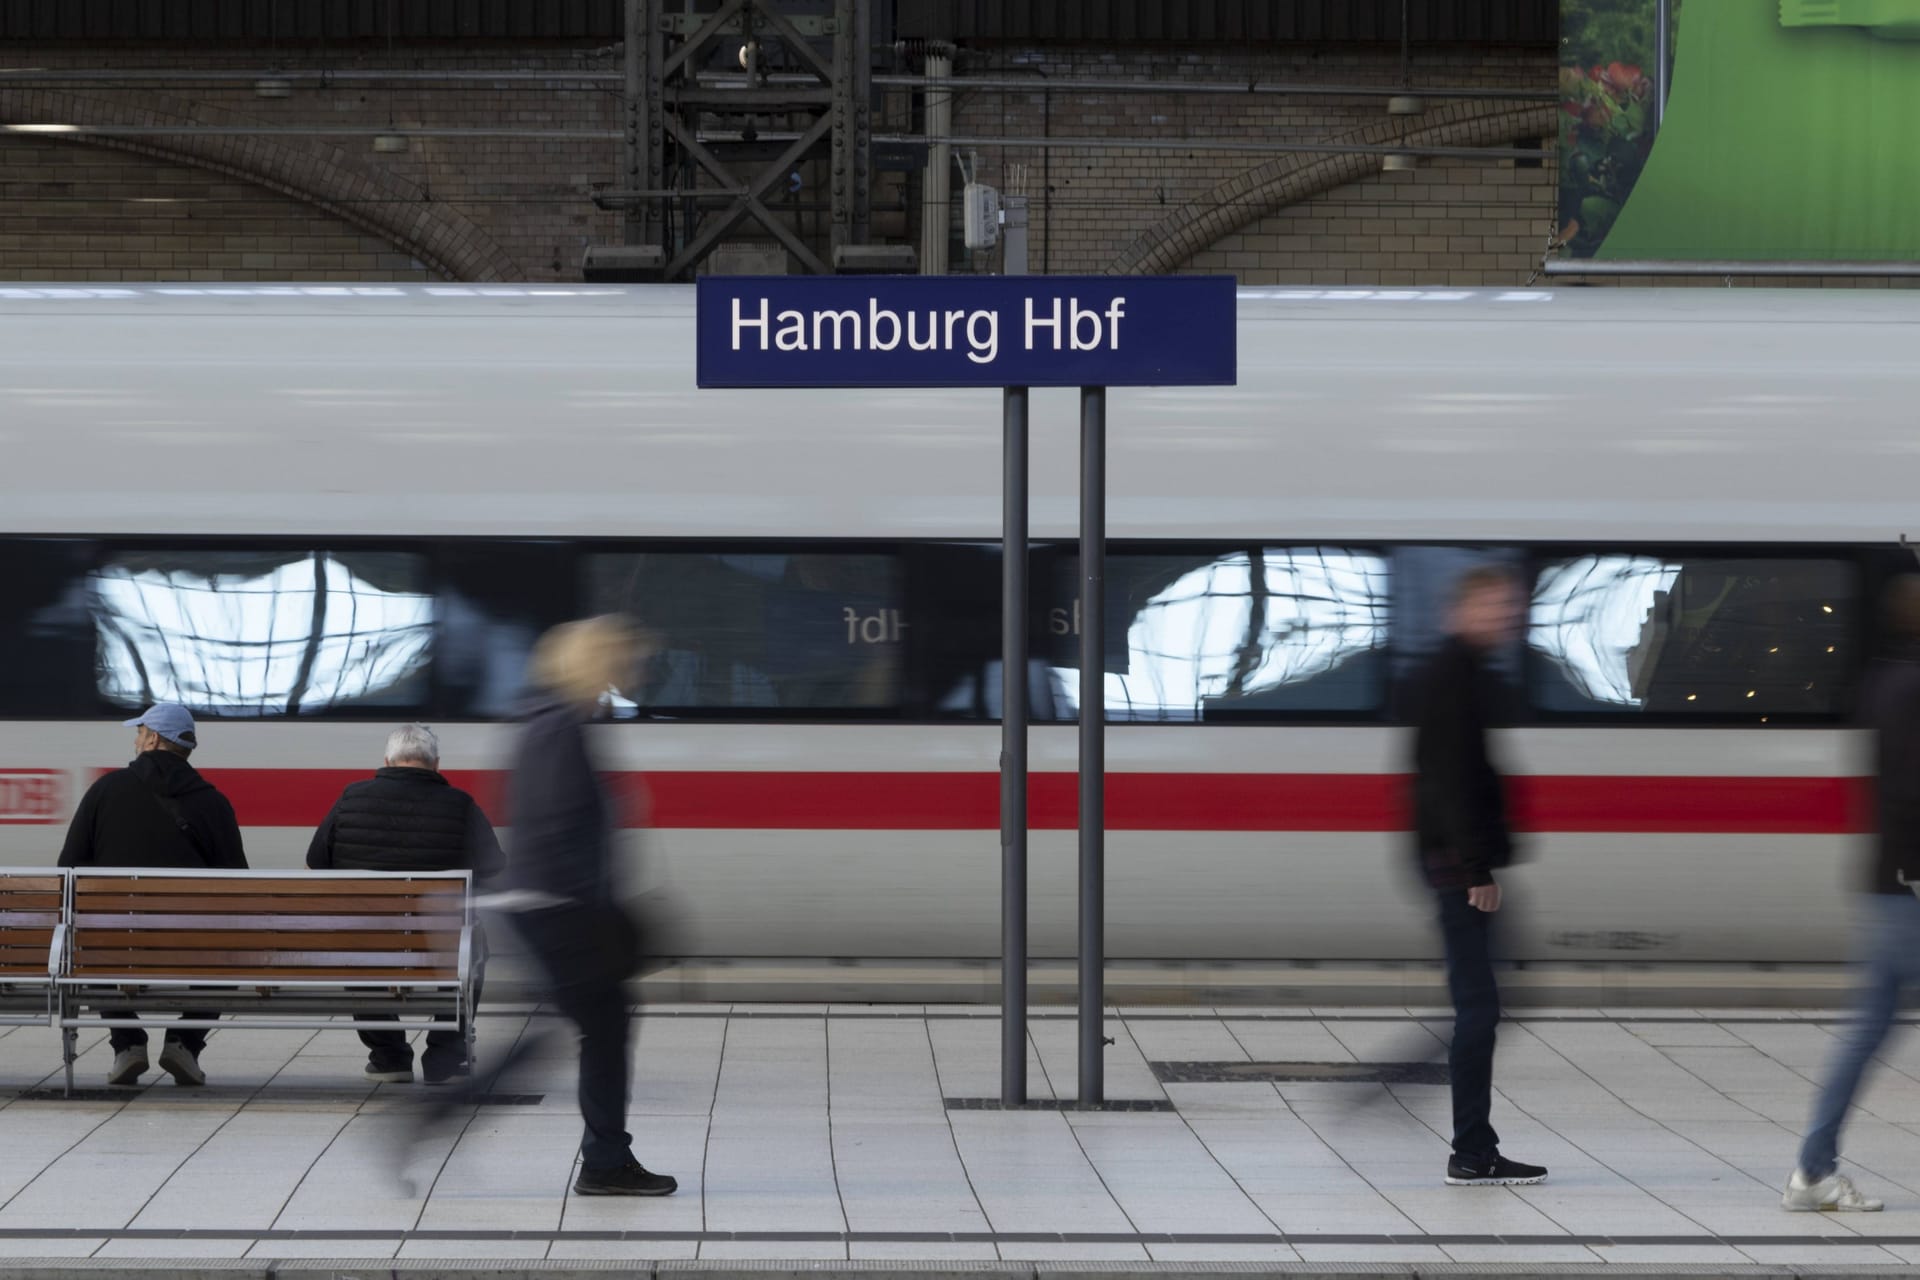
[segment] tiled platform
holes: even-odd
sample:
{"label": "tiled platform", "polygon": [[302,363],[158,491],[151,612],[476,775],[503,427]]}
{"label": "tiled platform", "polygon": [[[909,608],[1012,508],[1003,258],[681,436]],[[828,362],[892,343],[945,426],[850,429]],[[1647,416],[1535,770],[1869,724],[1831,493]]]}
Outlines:
{"label": "tiled platform", "polygon": [[[1613,1264],[1884,1268],[1920,1263],[1920,1038],[1895,1042],[1847,1136],[1854,1175],[1889,1204],[1881,1215],[1786,1215],[1776,1203],[1818,1075],[1841,1026],[1830,1012],[1531,1010],[1502,1030],[1495,1120],[1509,1154],[1553,1166],[1547,1185],[1513,1190],[1443,1187],[1449,1107],[1445,1085],[1332,1080],[1160,1083],[1185,1071],[1153,1064],[1416,1062],[1441,1055],[1443,1010],[1114,1010],[1109,1022],[1108,1095],[1155,1105],[1125,1111],[991,1110],[949,1103],[998,1094],[998,1020],[992,1008],[710,1005],[650,1008],[639,1022],[632,1122],[642,1160],[681,1179],[680,1195],[657,1201],[569,1198],[578,1134],[571,1039],[553,1035],[504,1082],[496,1104],[462,1108],[433,1132],[417,1133],[425,1086],[369,1086],[358,1078],[364,1054],[350,1032],[230,1031],[213,1036],[204,1091],[159,1083],[109,1099],[58,1100],[57,1037],[41,1027],[0,1033],[0,1268],[30,1258],[598,1260],[881,1260],[990,1263],[1283,1264],[1526,1265]],[[1074,1019],[1051,1010],[1035,1018],[1028,1055],[1035,1098],[1073,1097]],[[556,1020],[526,1008],[493,1010],[480,1025],[482,1056]],[[103,1034],[88,1034],[79,1083],[97,1091],[109,1060]]]}

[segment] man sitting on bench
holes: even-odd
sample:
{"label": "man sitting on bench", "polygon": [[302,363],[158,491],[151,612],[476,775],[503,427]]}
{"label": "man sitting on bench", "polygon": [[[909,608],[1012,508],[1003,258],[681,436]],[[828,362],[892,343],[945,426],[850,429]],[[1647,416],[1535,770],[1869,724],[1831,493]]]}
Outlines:
{"label": "man sitting on bench", "polygon": [[[438,770],[439,748],[436,736],[425,725],[411,724],[395,729],[388,738],[384,765],[372,778],[350,784],[314,834],[306,859],[312,869],[402,872],[471,871],[478,882],[502,871],[506,859],[486,815],[468,793],[452,786]],[[414,1053],[403,1031],[359,1031],[371,1054],[365,1072],[370,1081],[411,1083]],[[421,1065],[426,1084],[442,1084],[471,1070],[461,1029],[429,1030]],[[484,955],[484,941],[476,927],[474,942],[476,966]],[[479,981],[476,975],[473,998],[478,1001]]]}
{"label": "man sitting on bench", "polygon": [[[158,704],[124,726],[136,728],[136,757],[127,768],[103,774],[83,796],[72,821],[58,865],[65,867],[196,868],[247,869],[241,834],[231,804],[187,762],[198,741],[190,711],[176,704]],[[168,1029],[158,1063],[179,1085],[202,1086],[206,1078],[198,1060],[208,1037],[205,1029]],[[146,1030],[136,1027],[112,1027],[109,1038],[115,1056],[107,1081],[112,1086],[134,1086],[149,1067]],[[103,1010],[103,1017],[131,1018],[131,1011]],[[185,1013],[187,1019],[212,1020],[215,1013]]]}

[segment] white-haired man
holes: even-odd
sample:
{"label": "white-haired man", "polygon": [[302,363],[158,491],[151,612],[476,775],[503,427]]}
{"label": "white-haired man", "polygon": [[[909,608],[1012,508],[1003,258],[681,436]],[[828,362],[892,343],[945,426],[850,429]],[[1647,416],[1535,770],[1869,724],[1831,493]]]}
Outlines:
{"label": "white-haired man", "polygon": [[[506,860],[490,823],[478,803],[440,774],[438,738],[424,725],[408,723],[388,736],[384,764],[372,778],[350,784],[316,831],[306,856],[309,868],[397,872],[469,870],[479,882],[502,871]],[[397,1030],[359,1032],[370,1053],[366,1076],[378,1082],[405,1083],[413,1079],[413,1051],[404,1032]],[[441,1084],[470,1071],[461,1030],[429,1030],[421,1067],[427,1084]]]}

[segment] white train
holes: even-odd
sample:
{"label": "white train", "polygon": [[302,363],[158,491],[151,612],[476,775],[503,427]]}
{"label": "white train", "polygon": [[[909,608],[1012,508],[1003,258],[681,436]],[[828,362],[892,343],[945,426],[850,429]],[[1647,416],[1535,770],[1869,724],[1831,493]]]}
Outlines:
{"label": "white train", "polygon": [[[186,286],[0,289],[0,860],[51,863],[79,791],[130,749],[117,721],[153,697],[189,701],[207,718],[197,762],[235,801],[256,866],[298,866],[312,827],[343,783],[376,765],[387,725],[418,717],[440,730],[450,771],[489,786],[529,640],[545,624],[590,611],[631,608],[660,635],[661,653],[596,734],[633,800],[633,848],[685,913],[687,950],[709,957],[982,958],[998,954],[997,786],[999,402],[991,392],[703,392],[694,388],[690,289]],[[1116,391],[1110,398],[1109,953],[1117,959],[1392,959],[1430,956],[1435,944],[1405,870],[1396,692],[1436,630],[1450,576],[1484,556],[1509,559],[1536,583],[1528,642],[1510,657],[1515,720],[1502,745],[1527,802],[1526,954],[1564,960],[1787,962],[1840,959],[1858,825],[1849,691],[1872,647],[1871,599],[1920,529],[1920,297],[1902,292],[1538,290],[1507,292],[1276,289],[1240,293],[1238,387]],[[1040,391],[1034,398],[1035,701],[1061,723],[1036,727],[1032,920],[1035,957],[1073,954],[1075,397]]]}

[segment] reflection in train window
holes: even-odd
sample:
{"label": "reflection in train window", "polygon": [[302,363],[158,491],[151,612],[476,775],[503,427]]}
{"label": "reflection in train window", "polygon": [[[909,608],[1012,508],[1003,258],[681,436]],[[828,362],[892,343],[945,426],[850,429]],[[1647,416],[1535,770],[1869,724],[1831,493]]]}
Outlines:
{"label": "reflection in train window", "polygon": [[1859,604],[1853,566],[1837,560],[1797,559],[1778,560],[1597,554],[1549,562],[1536,580],[1530,611],[1529,646],[1537,661],[1533,700],[1542,710],[1567,712],[1636,711],[1713,715],[1840,714],[1845,706],[1850,641]]}
{"label": "reflection in train window", "polygon": [[[1109,718],[1122,721],[1194,721],[1273,712],[1368,712],[1381,706],[1388,619],[1388,564],[1377,554],[1327,547],[1252,547],[1169,554],[1118,553],[1109,558],[1105,700]],[[1062,715],[1075,716],[1079,704],[1077,558],[1062,552],[1054,565],[1055,602],[1046,619]]]}
{"label": "reflection in train window", "polygon": [[637,688],[624,690],[613,705],[616,716],[683,711],[897,711],[902,700],[904,655],[910,630],[897,555],[808,551],[799,553],[644,552],[589,555],[588,591],[594,613],[628,613],[652,634],[656,647]]}
{"label": "reflection in train window", "polygon": [[89,602],[96,639],[96,679],[99,695],[116,706],[134,708],[158,701],[180,702],[198,713],[241,717],[413,706],[423,702],[433,635],[433,606],[423,557],[404,553],[300,551],[276,552],[164,551],[115,554],[89,576]]}

